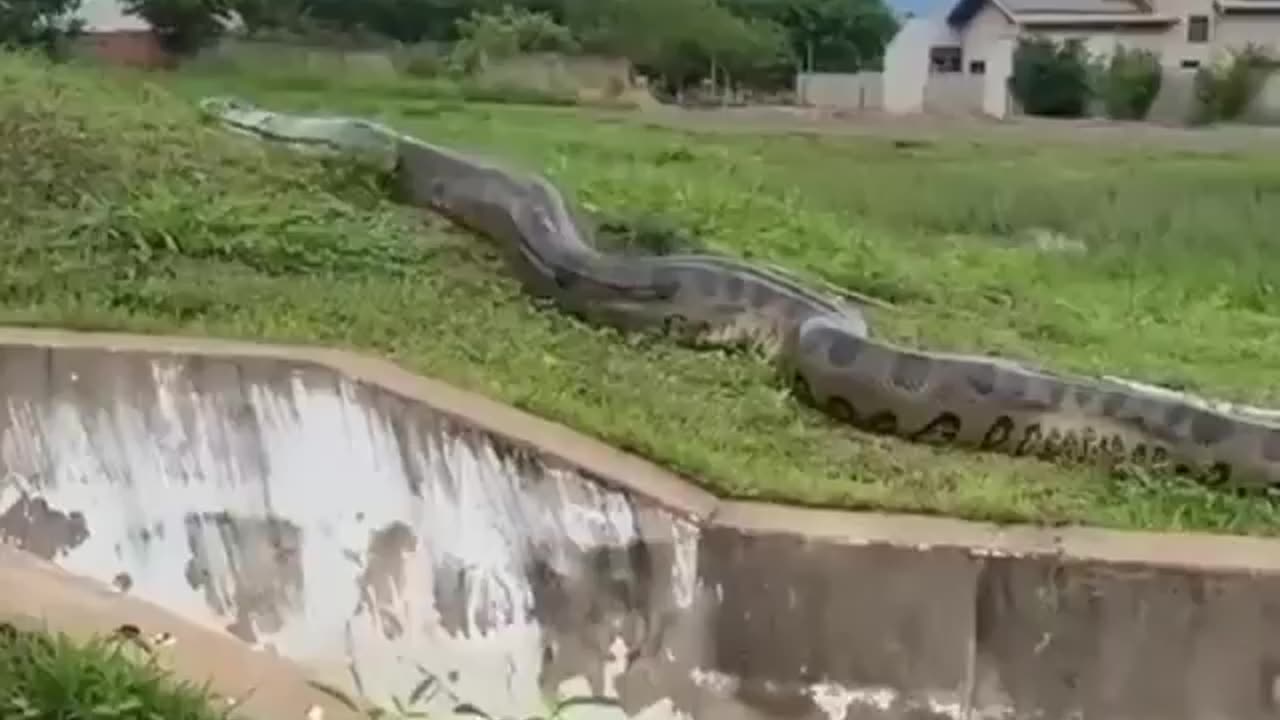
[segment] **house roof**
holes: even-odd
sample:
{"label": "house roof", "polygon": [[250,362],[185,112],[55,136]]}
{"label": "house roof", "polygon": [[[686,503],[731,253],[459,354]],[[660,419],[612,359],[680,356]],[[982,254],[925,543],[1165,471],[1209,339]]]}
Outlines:
{"label": "house roof", "polygon": [[1224,14],[1263,14],[1280,13],[1280,0],[1218,0],[1215,4],[1216,8]]}
{"label": "house roof", "polygon": [[1128,13],[1124,14],[1110,13],[1039,13],[1018,15],[1017,22],[1024,27],[1064,27],[1069,26],[1078,27],[1115,26],[1119,25],[1130,26],[1162,26],[1176,24],[1180,19],[1176,17],[1151,13]]}
{"label": "house roof", "polygon": [[[1175,19],[1153,14],[1149,4],[1142,0],[958,0],[947,16],[948,23],[954,26],[966,24],[990,1],[1012,21],[1026,25],[1064,25],[1123,24],[1162,24],[1175,21]],[[1235,0],[1239,2],[1280,2],[1280,0]]]}

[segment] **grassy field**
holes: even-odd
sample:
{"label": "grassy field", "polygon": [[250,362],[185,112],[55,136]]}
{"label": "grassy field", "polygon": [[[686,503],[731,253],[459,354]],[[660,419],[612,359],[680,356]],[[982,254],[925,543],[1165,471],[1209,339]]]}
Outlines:
{"label": "grassy field", "polygon": [[225,709],[217,709],[210,695],[202,688],[177,680],[151,663],[138,662],[128,644],[115,640],[100,639],[89,643],[76,643],[64,636],[18,630],[7,624],[0,624],[0,716],[8,720],[50,720],[54,719],[111,720],[223,720],[229,716]]}
{"label": "grassy field", "polygon": [[753,358],[687,350],[657,339],[623,337],[533,306],[510,280],[487,242],[387,204],[371,176],[342,165],[292,157],[200,124],[190,100],[208,93],[236,93],[281,110],[320,110],[373,117],[428,139],[502,158],[514,166],[544,172],[601,218],[684,230],[678,243],[770,262],[892,303],[870,318],[879,335],[934,349],[993,352],[1069,370],[1118,374],[1261,404],[1280,403],[1280,298],[1273,226],[1280,217],[1280,164],[1266,157],[949,141],[921,145],[874,138],[703,135],[587,120],[572,109],[466,104],[393,83],[367,88],[204,75],[104,78],[101,70],[51,69],[9,57],[0,65],[0,232],[5,232],[0,320],[10,323],[203,334],[344,345],[384,354],[414,369],[499,398],[655,459],[726,495],[820,505],[925,512],[994,520],[1276,534],[1280,510],[1271,499],[1234,497],[1159,478],[1115,478],[1094,470],[912,445],[843,428],[792,400],[767,365]]}

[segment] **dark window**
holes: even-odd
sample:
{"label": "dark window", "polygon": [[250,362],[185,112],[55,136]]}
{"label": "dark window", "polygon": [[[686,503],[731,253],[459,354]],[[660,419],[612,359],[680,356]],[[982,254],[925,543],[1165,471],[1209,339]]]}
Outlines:
{"label": "dark window", "polygon": [[969,73],[975,75],[980,75],[985,74],[985,62],[980,60],[976,60],[969,63]]}
{"label": "dark window", "polygon": [[962,50],[958,47],[933,47],[930,51],[931,68],[933,72],[944,73],[960,73],[962,66]]}
{"label": "dark window", "polygon": [[1193,15],[1188,17],[1187,40],[1191,43],[1207,43],[1209,39],[1209,17],[1205,15]]}
{"label": "dark window", "polygon": [[1195,69],[1200,67],[1200,61],[1193,59],[1183,59],[1180,64],[1182,68],[1187,69]]}

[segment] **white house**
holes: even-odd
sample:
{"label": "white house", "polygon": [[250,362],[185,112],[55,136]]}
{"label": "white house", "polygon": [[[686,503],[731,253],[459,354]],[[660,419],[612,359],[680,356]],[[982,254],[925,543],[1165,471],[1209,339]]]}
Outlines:
{"label": "white house", "polygon": [[1033,33],[1056,39],[1079,38],[1093,54],[1108,55],[1119,45],[1158,52],[1165,67],[1191,69],[1213,60],[1218,54],[1254,43],[1280,55],[1280,0],[958,0],[938,15],[908,21],[887,49],[884,74],[885,108],[888,112],[951,111],[981,111],[1000,116],[1002,101],[995,95],[1003,93],[1016,37]]}

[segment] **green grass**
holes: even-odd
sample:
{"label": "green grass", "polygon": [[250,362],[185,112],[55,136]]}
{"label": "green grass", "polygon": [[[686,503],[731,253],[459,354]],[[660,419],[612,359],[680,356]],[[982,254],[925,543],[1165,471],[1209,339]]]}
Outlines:
{"label": "green grass", "polygon": [[86,643],[77,643],[62,635],[18,630],[7,624],[0,624],[0,717],[11,720],[221,720],[230,716],[226,709],[216,709],[211,695],[203,688],[175,679],[152,663],[140,663],[126,651],[127,644],[114,640],[99,639]]}
{"label": "green grass", "polygon": [[382,101],[418,101],[422,100],[565,107],[583,105],[624,108],[626,103],[581,99],[576,89],[569,87],[554,88],[520,84],[514,81],[470,76],[458,77],[443,72],[429,77],[416,76],[389,68],[382,72],[372,72],[358,67],[352,68],[333,62],[322,68],[308,67],[296,60],[268,55],[250,57],[226,57],[193,61],[183,70],[183,80],[186,87],[204,86],[216,88],[231,78],[252,76],[256,88],[291,93],[339,92],[348,98],[361,97]]}
{"label": "green grass", "polygon": [[[1264,404],[1280,395],[1280,302],[1269,278],[1280,277],[1268,230],[1280,216],[1280,165],[1265,158],[951,142],[909,147],[880,139],[700,135],[588,120],[571,110],[471,104],[372,91],[327,93],[316,86],[291,89],[229,76],[104,77],[102,71],[49,68],[10,58],[0,62],[0,230],[4,233],[0,320],[11,323],[214,335],[347,346],[382,354],[416,370],[512,403],[661,462],[725,496],[1013,521],[1271,534],[1280,529],[1280,510],[1271,500],[1218,494],[1165,478],[1117,478],[1097,470],[920,446],[856,432],[794,402],[766,364],[746,356],[688,350],[656,338],[622,336],[534,306],[508,276],[491,244],[387,203],[374,178],[348,166],[292,156],[200,124],[191,101],[208,92],[235,92],[279,109],[332,111],[374,117],[425,138],[492,155],[546,174],[601,216],[682,229],[701,246],[787,267],[894,303],[870,318],[878,334],[929,348],[995,352],[1071,370],[1121,374]],[[1087,244],[1085,253],[1046,252],[1021,239],[1048,230]]]}

